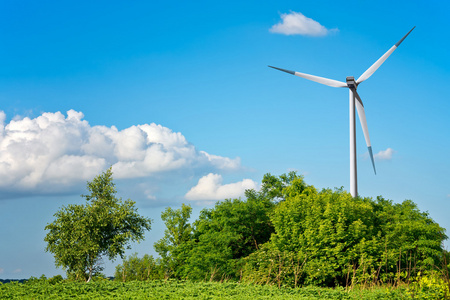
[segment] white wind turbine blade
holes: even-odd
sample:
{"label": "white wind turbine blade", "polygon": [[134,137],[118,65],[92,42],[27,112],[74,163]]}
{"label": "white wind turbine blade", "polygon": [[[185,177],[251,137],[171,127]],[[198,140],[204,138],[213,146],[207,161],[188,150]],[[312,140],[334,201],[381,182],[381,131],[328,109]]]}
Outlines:
{"label": "white wind turbine blade", "polygon": [[406,35],[393,46],[381,57],[369,68],[357,79],[356,83],[358,84],[368,79],[384,62],[398,47],[403,41],[411,32],[415,27],[415,25]]}
{"label": "white wind turbine blade", "polygon": [[359,95],[356,91],[356,89],[352,89],[353,92],[357,100],[355,103],[362,128],[364,135],[369,154],[371,159],[374,171],[375,175],[377,173],[376,172],[373,155],[370,140],[367,123],[365,113],[364,107],[361,99]]}
{"label": "white wind turbine blade", "polygon": [[347,84],[343,82],[326,78],[307,74],[288,70],[271,66],[268,67],[270,67],[287,73],[301,77],[309,80],[333,87],[347,87]]}

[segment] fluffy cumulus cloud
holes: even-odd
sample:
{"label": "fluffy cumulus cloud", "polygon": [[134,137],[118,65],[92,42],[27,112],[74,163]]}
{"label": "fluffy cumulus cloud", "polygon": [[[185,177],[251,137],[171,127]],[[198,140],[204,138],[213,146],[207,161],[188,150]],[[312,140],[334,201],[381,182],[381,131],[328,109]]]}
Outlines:
{"label": "fluffy cumulus cloud", "polygon": [[296,35],[319,36],[324,36],[332,32],[338,31],[334,29],[329,30],[318,22],[312,19],[305,16],[299,12],[291,12],[288,14],[281,14],[281,22],[272,26],[269,30],[270,32],[275,33],[287,35]]}
{"label": "fluffy cumulus cloud", "polygon": [[199,180],[197,185],[190,189],[188,193],[184,196],[188,200],[193,200],[197,201],[206,200],[222,200],[228,198],[237,198],[243,196],[246,189],[257,189],[257,183],[250,179],[245,179],[239,182],[227,184],[222,184],[223,180],[222,175],[210,173]]}
{"label": "fluffy cumulus cloud", "polygon": [[379,152],[374,155],[374,159],[379,160],[391,160],[393,155],[395,152],[392,148],[388,148],[385,150],[383,150]]}
{"label": "fluffy cumulus cloud", "polygon": [[115,127],[97,126],[90,126],[81,112],[70,110],[66,116],[59,112],[53,113],[45,113],[33,119],[29,118],[14,119],[5,125],[5,114],[0,111],[0,190],[10,192],[56,193],[67,189],[67,187],[91,179],[112,165],[115,178],[133,178],[150,176],[174,170],[210,168],[216,170],[236,170],[240,168],[240,158],[233,159],[214,155],[198,150],[180,133],[154,123],[134,126],[121,130]]}

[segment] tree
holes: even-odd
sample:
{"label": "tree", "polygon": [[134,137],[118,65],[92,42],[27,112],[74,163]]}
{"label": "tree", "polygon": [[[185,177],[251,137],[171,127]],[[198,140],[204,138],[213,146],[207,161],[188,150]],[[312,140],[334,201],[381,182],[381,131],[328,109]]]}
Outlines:
{"label": "tree", "polygon": [[155,243],[155,250],[160,254],[167,271],[167,275],[182,279],[188,278],[194,280],[225,278],[239,278],[241,259],[258,250],[261,245],[267,242],[274,231],[270,218],[270,214],[273,210],[277,202],[284,200],[283,189],[295,179],[300,177],[293,172],[276,177],[269,174],[264,175],[261,191],[246,190],[246,200],[236,199],[229,199],[216,203],[214,208],[201,210],[199,219],[191,226],[188,222],[191,211],[190,206],[183,205],[181,209],[174,210],[169,207],[161,216],[167,227],[164,238]]}
{"label": "tree", "polygon": [[207,279],[211,280],[227,278],[239,278],[240,265],[240,259],[257,250],[261,245],[269,240],[274,228],[270,221],[269,214],[272,210],[274,204],[259,193],[248,191],[246,201],[239,199],[227,199],[221,202],[217,202],[214,208],[202,210],[198,220],[194,223],[193,233],[191,239],[181,247],[178,247],[180,253],[178,256],[183,258],[183,263],[176,272],[179,278],[187,278],[195,280]]}
{"label": "tree", "polygon": [[64,206],[53,215],[57,218],[44,228],[49,231],[44,239],[47,243],[46,251],[54,254],[56,266],[64,268],[69,276],[78,279],[83,279],[89,282],[93,276],[102,270],[101,259],[105,256],[109,259],[113,260],[119,255],[122,259],[126,248],[130,249],[129,242],[134,241],[138,242],[144,239],[145,230],[151,230],[151,220],[139,215],[133,201],[129,199],[125,201],[115,197],[116,191],[111,168],[94,178],[86,184],[90,195],[82,195],[88,202],[84,205],[72,205]]}
{"label": "tree", "polygon": [[187,253],[185,248],[192,235],[192,228],[189,222],[188,223],[192,210],[191,206],[183,204],[180,209],[174,210],[169,207],[161,214],[161,218],[166,226],[164,237],[154,244],[155,251],[161,256],[163,264],[166,269],[166,276],[170,276],[176,272],[180,272],[180,268],[183,263],[183,255]]}
{"label": "tree", "polygon": [[283,174],[278,177],[274,176],[269,173],[265,174],[262,180],[262,184],[261,188],[259,192],[253,190],[249,190],[245,193],[247,197],[252,194],[259,194],[260,197],[268,199],[273,202],[284,201],[286,197],[286,190],[285,188],[289,186],[294,182],[301,185],[299,188],[303,189],[307,187],[303,180],[298,180],[304,177],[297,175],[295,171],[292,171],[287,174]]}

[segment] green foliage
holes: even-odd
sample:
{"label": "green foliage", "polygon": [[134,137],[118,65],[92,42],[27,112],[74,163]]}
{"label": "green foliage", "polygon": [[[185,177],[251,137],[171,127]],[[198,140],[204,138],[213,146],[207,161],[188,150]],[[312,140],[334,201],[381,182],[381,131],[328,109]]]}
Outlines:
{"label": "green foliage", "polygon": [[136,253],[128,257],[124,257],[122,264],[117,266],[116,267],[114,276],[115,280],[124,282],[136,280],[142,280],[140,281],[151,280],[156,280],[164,278],[164,270],[162,266],[150,255],[145,254],[142,258],[138,258]]}
{"label": "green foliage", "polygon": [[411,281],[420,271],[435,269],[443,255],[442,243],[447,237],[444,230],[410,200],[397,204],[379,197],[375,200],[368,198],[354,198],[342,189],[319,191],[304,182],[303,177],[293,172],[276,177],[270,174],[265,174],[260,191],[246,190],[246,200],[229,199],[219,202],[211,209],[204,209],[192,226],[188,222],[191,209],[185,206],[178,210],[168,209],[161,215],[167,227],[165,237],[155,244],[156,251],[161,255],[166,271],[166,277],[195,280],[241,280],[245,282],[295,287],[308,285],[325,286],[371,286],[382,283],[394,284]]}
{"label": "green foliage", "polygon": [[27,284],[35,284],[41,282],[47,282],[47,278],[43,273],[39,278],[32,276],[27,280],[24,282]]}
{"label": "green foliage", "polygon": [[450,292],[449,287],[450,283],[448,279],[444,278],[442,275],[435,271],[427,273],[423,275],[419,273],[419,275],[409,287],[407,293],[416,299],[425,299],[429,300],[440,299],[450,299]]}
{"label": "green foliage", "polygon": [[[326,188],[319,193],[313,186],[307,186],[301,177],[295,177],[280,191],[285,199],[277,204],[271,218],[275,231],[266,247],[246,258],[245,274],[244,280],[255,282],[269,282],[277,281],[277,285],[298,285],[343,286],[407,280],[421,269],[432,268],[439,261],[442,251],[441,244],[446,237],[442,228],[425,214],[420,212],[412,201],[408,200],[398,205],[380,197],[375,201],[369,198],[353,198],[341,189],[333,191]],[[303,261],[301,276],[293,270]],[[277,269],[282,275],[274,278]],[[270,262],[261,263],[265,256]]]}
{"label": "green foliage", "polygon": [[277,249],[270,249],[268,244],[264,244],[258,252],[257,251],[244,258],[244,265],[242,271],[242,276],[241,281],[247,283],[251,283],[283,286],[298,287],[300,283],[304,281],[304,266],[307,258],[301,253],[285,251],[281,251]]}
{"label": "green foliage", "polygon": [[180,278],[179,274],[184,263],[185,255],[188,250],[186,247],[189,247],[188,242],[190,242],[192,237],[192,228],[189,222],[189,220],[192,210],[191,206],[183,205],[180,209],[174,210],[169,207],[161,214],[161,217],[166,226],[164,237],[154,244],[155,251],[162,257],[162,263],[165,268],[165,276],[169,277],[173,275]]}
{"label": "green foliage", "polygon": [[247,192],[247,202],[240,199],[229,199],[216,203],[215,208],[202,210],[199,218],[193,225],[192,234],[183,242],[171,248],[169,247],[163,248],[162,245],[173,245],[173,243],[167,243],[167,238],[163,239],[164,243],[158,242],[154,247],[161,255],[164,262],[167,255],[159,249],[166,249],[175,264],[169,265],[176,278],[199,280],[222,280],[234,278],[239,278],[240,258],[244,257],[255,251],[264,243],[268,241],[273,230],[269,217],[269,213],[274,205],[266,195],[252,191]]}
{"label": "green foliage", "polygon": [[60,275],[56,275],[48,279],[48,282],[53,285],[64,281],[64,278]]}
{"label": "green foliage", "polygon": [[[441,259],[443,253],[442,242],[446,239],[445,230],[432,220],[426,212],[420,212],[416,204],[410,200],[406,200],[400,204],[394,204],[390,201],[378,197],[374,207],[375,216],[378,222],[380,229],[387,244],[388,249],[395,249],[397,250],[388,254],[388,262],[398,261],[398,257],[401,255],[403,267],[414,263],[414,268],[421,269],[437,266]],[[400,264],[399,268],[402,268]]]}
{"label": "green foliage", "polygon": [[409,299],[408,295],[403,288],[379,288],[368,290],[354,290],[348,291],[342,288],[329,289],[331,288],[307,287],[294,289],[290,288],[282,288],[266,285],[256,285],[233,283],[200,282],[178,281],[166,280],[168,281],[132,281],[128,282],[112,281],[102,281],[85,284],[78,282],[59,283],[52,285],[45,281],[35,282],[31,284],[9,283],[0,285],[0,299],[90,299],[213,299],[239,299],[243,300],[266,299],[276,300],[295,299],[378,299]]}
{"label": "green foliage", "polygon": [[115,197],[116,191],[112,176],[111,168],[87,183],[87,188],[90,194],[82,196],[88,201],[85,205],[70,205],[63,207],[54,215],[56,219],[44,228],[49,231],[44,239],[47,243],[46,251],[53,253],[56,265],[62,267],[66,270],[69,279],[82,280],[88,281],[102,270],[101,259],[105,256],[110,259],[114,259],[118,255],[122,257],[129,242],[143,240],[145,230],[150,230],[151,220],[138,214],[133,201],[129,200],[123,201]]}
{"label": "green foliage", "polygon": [[[306,186],[303,181],[295,180],[298,179],[303,179],[303,177],[296,174],[296,172],[292,171],[287,174],[283,174],[278,177],[274,176],[269,173],[265,174],[263,177],[261,189],[259,193],[260,197],[268,199],[275,202],[285,200],[286,196],[286,187],[292,185],[293,181],[304,184],[304,186],[296,188],[305,188]],[[248,197],[252,191],[247,191],[246,196]]]}
{"label": "green foliage", "polygon": [[[155,249],[162,258],[157,261],[147,255],[142,258],[132,255],[116,268],[116,279],[121,282],[175,278],[185,280],[208,281],[236,281],[289,288],[310,286],[363,288],[361,296],[375,299],[384,293],[384,289],[377,289],[377,293],[364,295],[364,288],[381,285],[392,286],[411,283],[409,293],[415,297],[429,292],[438,297],[448,295],[444,285],[449,283],[448,253],[442,249],[442,243],[447,237],[444,230],[410,200],[397,204],[379,197],[375,200],[368,198],[354,198],[342,189],[319,191],[304,182],[303,177],[293,172],[276,177],[266,173],[260,191],[246,190],[246,200],[228,199],[217,203],[213,208],[202,210],[198,219],[193,224],[189,223],[192,208],[183,204],[180,209],[167,208],[161,216],[166,226],[164,237],[154,244]],[[115,208],[111,195],[110,181],[104,178],[87,185],[92,193],[85,199],[91,203],[84,206],[70,206],[60,211],[59,220],[73,230],[60,236],[72,242],[60,256],[68,261],[69,278],[87,278],[87,272],[94,274],[98,264],[91,265],[91,260],[97,262],[103,254],[110,258],[118,254],[123,255],[123,247],[100,248],[99,244],[109,246],[108,242],[99,243],[98,232],[111,227],[99,227],[103,219],[99,216],[111,216],[104,207]],[[403,289],[386,289],[392,298],[404,298]],[[325,294],[329,291],[316,288],[301,288],[311,292],[307,297]],[[440,270],[440,276],[435,276],[431,270]],[[114,223],[114,218],[108,220],[105,224]],[[95,256],[97,252],[88,252],[97,248],[99,255]],[[85,252],[72,250],[88,249]],[[88,226],[78,226],[87,222]],[[93,240],[88,239],[93,232]],[[340,293],[341,300],[346,298]]]}

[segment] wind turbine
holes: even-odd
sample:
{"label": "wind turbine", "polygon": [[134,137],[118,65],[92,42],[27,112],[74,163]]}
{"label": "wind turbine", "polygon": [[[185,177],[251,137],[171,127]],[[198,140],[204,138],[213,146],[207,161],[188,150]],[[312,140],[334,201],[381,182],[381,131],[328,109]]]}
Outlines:
{"label": "wind turbine", "polygon": [[370,157],[375,175],[376,172],[372,150],[363,103],[359,95],[356,90],[359,84],[368,79],[384,62],[412,31],[416,27],[414,26],[408,33],[393,46],[370,67],[355,81],[353,76],[346,77],[346,82],[344,82],[302,73],[283,69],[271,66],[269,67],[316,82],[333,87],[349,87],[349,110],[350,144],[350,192],[353,198],[358,196],[357,185],[357,173],[356,150],[355,110],[355,104],[356,106]]}

